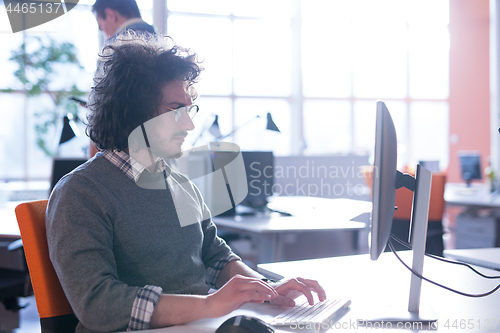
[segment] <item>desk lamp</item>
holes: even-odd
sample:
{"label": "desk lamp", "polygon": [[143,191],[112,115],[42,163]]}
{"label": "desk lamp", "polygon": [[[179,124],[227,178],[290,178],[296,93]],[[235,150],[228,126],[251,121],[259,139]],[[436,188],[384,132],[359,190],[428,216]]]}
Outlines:
{"label": "desk lamp", "polygon": [[[75,121],[79,121],[78,117],[70,113],[63,117],[63,127],[61,135],[59,142],[59,146],[60,145],[74,138],[75,137],[81,135],[76,125]],[[87,108],[87,102],[79,98],[74,96],[70,96],[69,99],[77,103],[81,106]]]}
{"label": "desk lamp", "polygon": [[63,118],[63,128],[61,132],[60,140],[59,141],[59,145],[60,145],[74,138],[75,137],[80,135],[80,133],[76,125],[75,120],[79,121],[78,120],[78,118],[73,116],[70,112]]}
{"label": "desk lamp", "polygon": [[195,146],[199,139],[200,139],[204,136],[203,135],[207,129],[210,134],[216,138],[220,137],[221,135],[220,128],[218,122],[218,115],[214,115],[215,118],[213,122],[209,127],[205,126],[203,127],[198,136],[194,141],[192,144],[193,148]]}
{"label": "desk lamp", "polygon": [[215,115],[215,119],[211,126],[210,126],[208,130],[210,134],[217,138],[222,136],[218,122],[218,115]]}
{"label": "desk lamp", "polygon": [[[229,133],[225,135],[217,137],[216,138],[217,141],[220,141],[232,135],[236,132],[243,127],[247,125],[254,120],[258,118],[261,118],[260,115],[256,115],[256,116],[252,118]],[[267,116],[266,130],[272,130],[270,131],[280,132],[279,128],[277,126],[273,120],[271,115],[268,111]],[[212,130],[212,127],[215,134],[216,132],[215,128],[217,128],[219,134],[221,132],[218,128],[218,118],[216,118],[216,119],[212,125],[211,128]]]}

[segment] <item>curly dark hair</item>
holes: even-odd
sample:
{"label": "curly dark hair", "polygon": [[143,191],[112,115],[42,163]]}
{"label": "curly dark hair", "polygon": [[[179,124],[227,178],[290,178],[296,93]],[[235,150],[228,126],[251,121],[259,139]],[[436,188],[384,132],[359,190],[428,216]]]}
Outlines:
{"label": "curly dark hair", "polygon": [[128,148],[128,136],[136,128],[159,114],[159,107],[162,96],[161,91],[165,84],[179,80],[188,81],[188,91],[193,100],[198,96],[192,84],[197,82],[200,73],[203,69],[194,52],[173,44],[171,37],[146,33],[139,34],[133,31],[125,31],[109,42],[103,49],[99,56],[98,69],[94,78],[95,87],[91,91],[89,98],[86,133],[95,144],[98,149],[123,150]]}

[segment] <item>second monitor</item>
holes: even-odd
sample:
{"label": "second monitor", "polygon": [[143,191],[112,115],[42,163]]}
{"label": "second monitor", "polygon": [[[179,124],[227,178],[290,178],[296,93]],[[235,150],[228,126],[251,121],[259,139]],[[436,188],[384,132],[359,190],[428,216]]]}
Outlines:
{"label": "second monitor", "polygon": [[[269,151],[241,151],[242,156],[245,168],[246,177],[246,181],[248,188],[248,193],[245,198],[240,204],[257,210],[262,210],[267,206],[268,198],[273,195],[274,175],[274,159],[273,152]],[[211,156],[214,164],[225,165],[230,160],[234,152],[216,151],[218,152],[212,152]]]}
{"label": "second monitor", "polygon": [[[252,212],[263,210],[267,207],[268,197],[273,195],[274,175],[274,157],[272,151],[239,151],[234,144],[217,143],[195,149],[178,160],[178,169],[184,173],[196,184],[213,216],[222,215],[234,215],[236,206],[250,207]],[[239,170],[234,169],[244,167],[246,176]],[[215,176],[222,171],[223,177]],[[222,189],[221,185],[227,189]]]}
{"label": "second monitor", "polygon": [[458,155],[460,162],[462,177],[466,183],[469,188],[471,184],[471,181],[475,179],[480,180],[482,179],[482,175],[480,161],[480,152],[476,151],[459,151]]}
{"label": "second monitor", "polygon": [[274,176],[274,157],[272,152],[260,151],[243,151],[242,154],[246,171],[247,182],[248,186],[248,194],[242,203],[242,204],[253,208],[260,209],[265,208],[268,202],[268,197],[272,196],[273,192]]}

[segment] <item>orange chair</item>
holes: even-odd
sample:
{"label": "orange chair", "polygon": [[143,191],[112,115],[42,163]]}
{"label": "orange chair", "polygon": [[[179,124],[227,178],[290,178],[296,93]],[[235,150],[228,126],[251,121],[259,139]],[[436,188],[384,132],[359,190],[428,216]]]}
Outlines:
{"label": "orange chair", "polygon": [[[446,181],[446,173],[433,173],[431,187],[429,211],[427,236],[426,247],[426,252],[443,257],[444,244],[443,238],[443,226],[442,222],[445,206],[444,193]],[[413,198],[413,192],[405,188],[401,188],[396,191],[395,207],[397,207],[393,219],[393,227],[392,231],[398,238],[403,239],[408,237],[409,231]],[[398,249],[403,249],[398,246],[394,246]]]}
{"label": "orange chair", "polygon": [[[433,173],[432,178],[430,199],[428,225],[426,248],[426,252],[437,255],[443,256],[444,244],[442,237],[443,235],[443,227],[442,222],[445,206],[444,193],[446,181],[446,173]],[[407,241],[409,230],[411,216],[413,197],[413,192],[405,188],[400,188],[396,190],[395,206],[397,207],[393,217],[393,226],[391,232],[401,239]],[[373,167],[364,167],[363,172],[366,184],[372,190]],[[405,249],[395,242],[394,247],[398,250]]]}
{"label": "orange chair", "polygon": [[76,326],[78,322],[66,297],[60,283],[49,257],[48,246],[46,235],[45,222],[45,213],[48,200],[41,200],[24,203],[17,206],[15,211],[20,230],[27,263],[32,283],[41,324],[42,333],[74,332]]}

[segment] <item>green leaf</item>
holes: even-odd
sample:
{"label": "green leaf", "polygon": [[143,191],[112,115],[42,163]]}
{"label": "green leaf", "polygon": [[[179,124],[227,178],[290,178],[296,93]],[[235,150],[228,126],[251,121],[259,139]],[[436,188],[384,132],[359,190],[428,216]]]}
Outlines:
{"label": "green leaf", "polygon": [[[81,70],[83,67],[79,61],[75,45],[69,42],[59,42],[53,39],[49,36],[42,37],[27,35],[23,44],[17,49],[12,51],[9,60],[15,63],[16,67],[14,72],[14,76],[24,89],[28,97],[34,97],[46,92],[50,95],[54,104],[52,109],[35,112],[36,123],[34,124],[37,146],[49,156],[53,156],[56,153],[49,150],[46,141],[54,139],[46,137],[50,131],[54,129],[57,123],[61,118],[63,114],[72,113],[75,117],[78,113],[78,109],[75,103],[68,100],[69,95],[80,96],[85,95],[87,92],[80,91],[74,83],[61,91],[47,91],[51,82],[58,79],[57,64],[65,64]],[[13,89],[3,89],[2,92],[13,92]]]}

